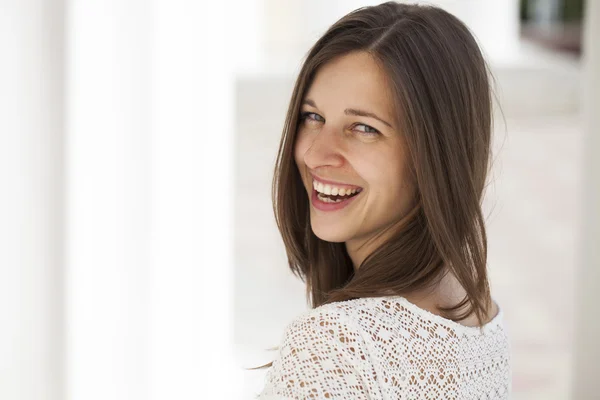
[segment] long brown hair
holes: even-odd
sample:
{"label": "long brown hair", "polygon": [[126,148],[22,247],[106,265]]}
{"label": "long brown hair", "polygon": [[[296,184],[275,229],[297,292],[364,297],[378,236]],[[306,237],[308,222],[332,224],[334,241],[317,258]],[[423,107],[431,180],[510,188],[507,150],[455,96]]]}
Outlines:
{"label": "long brown hair", "polygon": [[[484,323],[491,301],[487,272],[487,238],[481,205],[490,164],[493,103],[489,81],[490,72],[474,37],[461,21],[446,11],[432,6],[387,2],[380,5],[360,8],[348,14],[331,26],[309,51],[296,80],[284,125],[273,177],[272,196],[276,222],[283,239],[290,268],[306,285],[308,299],[313,308],[329,303],[367,297],[400,296],[431,286],[451,270],[466,292],[464,299],[453,307],[439,307],[444,317],[458,322],[475,312],[480,328]],[[354,51],[368,52],[382,65],[392,87],[400,130],[405,135],[410,167],[416,187],[414,206],[388,240],[371,254],[355,269],[343,243],[325,242],[313,233],[310,225],[309,200],[294,159],[293,153],[302,100],[318,69],[332,59]]]}

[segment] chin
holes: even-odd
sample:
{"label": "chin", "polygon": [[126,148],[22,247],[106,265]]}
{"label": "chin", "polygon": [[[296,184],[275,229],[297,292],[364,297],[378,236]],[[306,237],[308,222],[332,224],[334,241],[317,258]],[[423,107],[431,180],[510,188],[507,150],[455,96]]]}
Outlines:
{"label": "chin", "polygon": [[320,239],[324,241],[335,243],[340,243],[345,242],[349,239],[346,231],[341,231],[339,227],[329,227],[325,228],[317,226],[311,223],[312,232]]}

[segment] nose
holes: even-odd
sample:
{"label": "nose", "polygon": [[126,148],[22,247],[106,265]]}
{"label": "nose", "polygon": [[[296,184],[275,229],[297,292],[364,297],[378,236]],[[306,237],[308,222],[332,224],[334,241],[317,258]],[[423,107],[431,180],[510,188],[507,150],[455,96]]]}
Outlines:
{"label": "nose", "polygon": [[341,153],[342,149],[341,131],[334,127],[327,127],[323,126],[319,132],[313,136],[312,140],[304,154],[304,161],[307,167],[315,171],[319,167],[327,166],[334,167],[341,167],[344,162],[344,158]]}

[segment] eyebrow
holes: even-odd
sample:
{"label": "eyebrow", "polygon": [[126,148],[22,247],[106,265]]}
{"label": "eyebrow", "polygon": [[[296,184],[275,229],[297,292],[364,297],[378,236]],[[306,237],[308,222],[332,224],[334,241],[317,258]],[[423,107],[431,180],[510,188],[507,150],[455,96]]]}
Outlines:
{"label": "eyebrow", "polygon": [[[373,118],[381,122],[389,127],[393,129],[392,125],[379,117],[374,113],[358,109],[348,108],[344,110],[345,115],[350,115],[366,117]],[[315,108],[318,108],[313,100],[309,99],[304,99],[302,103],[303,105],[306,104],[311,106]]]}

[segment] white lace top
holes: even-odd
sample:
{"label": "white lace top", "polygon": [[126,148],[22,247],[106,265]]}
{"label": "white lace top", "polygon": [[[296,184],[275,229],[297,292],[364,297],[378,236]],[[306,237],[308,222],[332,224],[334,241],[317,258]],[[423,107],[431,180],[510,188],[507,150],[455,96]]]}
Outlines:
{"label": "white lace top", "polygon": [[286,327],[279,351],[265,377],[265,386],[258,398],[263,400],[282,399],[335,399],[339,400],[420,399],[436,400],[457,399],[509,399],[511,389],[510,351],[507,333],[503,323],[503,309],[482,328],[465,326],[419,308],[401,296],[357,299],[323,305],[302,314]]}

